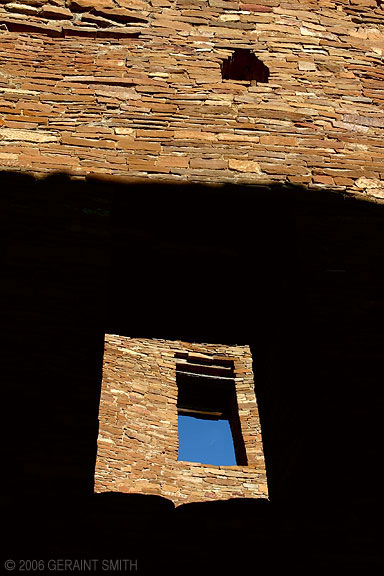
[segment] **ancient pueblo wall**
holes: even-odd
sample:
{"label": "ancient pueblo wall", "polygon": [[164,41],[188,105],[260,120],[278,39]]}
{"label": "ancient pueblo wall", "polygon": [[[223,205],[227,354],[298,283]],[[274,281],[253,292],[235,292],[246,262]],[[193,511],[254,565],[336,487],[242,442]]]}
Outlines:
{"label": "ancient pueblo wall", "polygon": [[[380,0],[305,0],[295,1],[263,0],[257,3],[218,0],[54,0],[0,0],[0,164],[3,169],[42,173],[64,171],[77,176],[91,175],[126,178],[183,181],[249,183],[289,182],[318,187],[333,187],[349,193],[363,194],[376,201],[384,197],[383,176],[383,79],[384,3]],[[268,81],[222,79],[222,65],[238,48],[250,50],[269,70]]]}

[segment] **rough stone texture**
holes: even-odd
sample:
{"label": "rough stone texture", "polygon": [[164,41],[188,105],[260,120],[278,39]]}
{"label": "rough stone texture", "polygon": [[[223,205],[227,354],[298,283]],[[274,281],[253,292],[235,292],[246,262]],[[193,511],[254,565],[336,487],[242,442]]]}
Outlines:
{"label": "rough stone texture", "polygon": [[[248,346],[229,346],[195,344],[175,341],[136,339],[106,334],[103,367],[103,378],[99,417],[100,422],[95,477],[95,492],[110,492],[154,494],[166,497],[176,504],[240,497],[268,497],[268,492],[258,410],[254,389],[251,354]],[[178,436],[176,363],[175,352],[184,352],[208,355],[213,358],[228,358],[234,361],[235,382],[240,421],[248,462],[248,466],[218,466],[178,461]]]}
{"label": "rough stone texture", "polygon": [[[129,178],[144,177],[157,180],[235,182],[250,183],[289,182],[318,187],[334,187],[381,201],[383,197],[383,58],[384,16],[383,3],[375,0],[302,0],[289,3],[275,0],[253,3],[219,0],[59,0],[49,3],[42,0],[0,1],[0,125],[1,167],[36,173],[64,170],[76,175],[106,174]],[[248,48],[271,69],[268,85],[222,79],[220,65],[237,48]]]}

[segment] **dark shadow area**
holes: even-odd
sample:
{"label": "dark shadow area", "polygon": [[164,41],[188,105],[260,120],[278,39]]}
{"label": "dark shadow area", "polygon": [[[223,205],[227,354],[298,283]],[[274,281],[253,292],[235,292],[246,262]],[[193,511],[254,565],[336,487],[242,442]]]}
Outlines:
{"label": "dark shadow area", "polygon": [[236,48],[231,56],[224,60],[221,67],[223,79],[243,81],[253,81],[264,83],[268,83],[270,71],[268,67],[260,60],[256,56],[251,50],[242,48]]}
{"label": "dark shadow area", "polygon": [[217,573],[221,570],[225,573],[242,574],[246,573],[254,567],[256,572],[266,573],[277,566],[273,556],[273,547],[277,544],[272,535],[273,515],[271,502],[261,499],[247,499],[243,498],[200,503],[191,503],[180,506],[175,509],[175,514],[178,537],[177,546],[179,558],[179,564],[182,574],[192,568],[192,572],[199,572],[199,565],[203,573]]}
{"label": "dark shadow area", "polygon": [[[190,525],[210,525],[219,550],[221,542],[233,568],[239,555],[239,535],[234,536],[235,547],[230,549],[226,539],[240,521],[251,526],[243,558],[247,561],[254,542],[268,538],[271,554],[265,561],[295,568],[358,568],[363,571],[381,563],[377,525],[382,516],[382,418],[384,402],[382,370],[384,310],[384,207],[325,191],[316,192],[297,187],[217,186],[154,184],[127,185],[105,180],[73,180],[61,175],[38,180],[24,175],[2,172],[0,206],[2,244],[5,249],[2,269],[3,401],[5,422],[7,539],[3,547],[8,558],[43,557],[64,557],[69,554],[110,557],[118,551],[148,555],[171,542],[173,562],[190,546],[166,512],[148,496],[134,502],[131,496],[93,497],[93,492],[104,332],[140,337],[250,345],[253,353],[256,391],[260,410],[271,500],[264,510],[240,503],[221,506],[205,504],[185,509],[197,511]],[[147,518],[145,543],[130,536],[143,515]],[[195,554],[206,563],[213,561],[195,540]],[[121,527],[132,512],[126,536],[113,530],[114,521]],[[122,520],[115,520],[116,503],[121,501]],[[175,514],[184,525],[189,514],[176,510]]]}

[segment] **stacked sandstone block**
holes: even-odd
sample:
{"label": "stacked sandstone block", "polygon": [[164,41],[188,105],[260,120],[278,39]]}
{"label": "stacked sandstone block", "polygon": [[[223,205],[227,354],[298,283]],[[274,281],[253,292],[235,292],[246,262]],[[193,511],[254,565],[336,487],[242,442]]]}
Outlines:
{"label": "stacked sandstone block", "polygon": [[[63,170],[79,178],[93,175],[132,179],[254,184],[291,183],[315,187],[331,187],[378,201],[384,198],[383,171],[384,100],[383,79],[384,3],[380,0],[261,0],[256,3],[221,0],[0,0],[0,168],[42,174]],[[270,70],[269,83],[222,79],[221,66],[237,47],[251,50]]]}
{"label": "stacked sandstone block", "polygon": [[[113,335],[106,335],[103,368],[103,376],[99,415],[100,422],[95,477],[95,492],[113,492],[155,494],[172,500],[176,505],[188,502],[244,497],[255,498],[268,496],[260,423],[254,388],[251,353],[248,346],[230,346],[188,343],[177,341],[134,339]],[[218,466],[178,460],[178,425],[176,368],[177,356],[181,351],[216,359],[233,359],[236,393],[241,429],[247,456],[248,466]]]}

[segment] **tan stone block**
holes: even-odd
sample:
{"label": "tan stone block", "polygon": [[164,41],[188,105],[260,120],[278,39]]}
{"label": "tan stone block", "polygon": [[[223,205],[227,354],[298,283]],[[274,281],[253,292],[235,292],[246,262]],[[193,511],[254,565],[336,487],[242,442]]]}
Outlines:
{"label": "tan stone block", "polygon": [[171,114],[176,113],[178,109],[177,105],[173,104],[165,103],[161,103],[155,102],[151,104],[151,108],[153,112],[160,112],[166,114],[170,113]]}
{"label": "tan stone block", "polygon": [[216,135],[212,133],[195,130],[181,129],[179,130],[175,130],[174,135],[174,139],[177,140],[181,139],[184,140],[204,140],[213,141],[216,139]]}
{"label": "tan stone block", "polygon": [[306,166],[292,165],[288,165],[284,163],[275,163],[277,164],[260,162],[260,164],[262,171],[268,174],[286,175],[301,176],[305,176],[309,174],[310,170]]}
{"label": "tan stone block", "polygon": [[[25,4],[33,6],[40,6],[46,2],[48,0],[22,0],[21,4]],[[7,2],[4,0],[3,0],[0,2],[4,4]]]}
{"label": "tan stone block", "polygon": [[163,155],[158,157],[157,162],[157,166],[160,168],[171,168],[175,167],[184,168],[188,168],[189,164],[189,157],[183,156],[167,156]]}
{"label": "tan stone block", "polygon": [[228,160],[203,159],[194,158],[190,160],[190,167],[200,169],[211,169],[215,170],[226,169],[228,168]]}
{"label": "tan stone block", "polygon": [[45,132],[34,130],[13,129],[7,128],[0,128],[0,140],[15,141],[21,141],[35,143],[39,143],[58,142],[58,136],[47,131]]}
{"label": "tan stone block", "polygon": [[192,25],[186,22],[181,21],[181,18],[169,19],[160,14],[159,17],[152,21],[152,26],[157,27],[171,28],[172,30],[181,31],[192,31],[193,29]]}
{"label": "tan stone block", "polygon": [[0,152],[0,166],[15,166],[17,165],[19,160],[19,156],[17,154],[4,152]]}
{"label": "tan stone block", "polygon": [[94,9],[99,9],[114,8],[115,6],[113,0],[69,0],[68,5],[71,9],[88,9],[90,12]]}
{"label": "tan stone block", "polygon": [[52,106],[38,102],[27,100],[26,101],[20,100],[15,104],[15,110],[32,111],[37,115],[38,113],[45,114],[50,114],[52,111]]}
{"label": "tan stone block", "polygon": [[297,137],[287,136],[266,136],[260,135],[260,144],[268,146],[272,145],[281,146],[285,146],[289,148],[297,145],[298,141]]}
{"label": "tan stone block", "polygon": [[[155,161],[151,161],[143,159],[144,160],[134,159],[128,159],[128,166],[129,170],[135,171],[146,172],[160,172],[162,171],[157,165]],[[166,174],[169,171],[165,170]]]}
{"label": "tan stone block", "polygon": [[43,92],[40,96],[40,102],[62,102],[67,105],[72,105],[76,103],[81,104],[92,103],[96,103],[96,97],[88,95],[83,95],[72,93],[68,94],[64,94],[48,93]]}
{"label": "tan stone block", "polygon": [[298,62],[298,69],[301,71],[316,71],[316,66],[313,62],[309,61],[303,61],[303,60]]}
{"label": "tan stone block", "polygon": [[99,139],[94,139],[74,137],[70,136],[66,134],[62,134],[62,143],[65,144],[74,146],[109,149],[115,149],[115,143],[111,141]]}
{"label": "tan stone block", "polygon": [[254,3],[240,3],[240,10],[254,12],[272,12],[273,10],[272,6],[267,6]]}
{"label": "tan stone block", "polygon": [[17,121],[12,121],[6,120],[3,123],[4,127],[12,129],[35,130],[39,122],[32,122],[34,121],[28,122],[18,121],[20,119],[17,119]]}
{"label": "tan stone block", "polygon": [[256,162],[247,160],[243,160],[229,159],[228,165],[230,169],[241,172],[252,173],[261,173],[260,165]]}
{"label": "tan stone block", "polygon": [[12,2],[5,5],[5,9],[10,12],[23,14],[28,15],[37,15],[39,11],[37,7],[30,5],[26,3]]}
{"label": "tan stone block", "polygon": [[314,183],[318,183],[326,185],[332,185],[334,184],[334,180],[331,176],[323,175],[313,175],[313,181]]}
{"label": "tan stone block", "polygon": [[39,15],[47,18],[60,19],[72,19],[73,13],[68,9],[60,6],[56,6],[48,4],[45,4],[39,14]]}
{"label": "tan stone block", "polygon": [[117,148],[125,150],[133,150],[131,151],[140,150],[144,150],[154,152],[161,152],[161,147],[160,143],[155,142],[141,141],[131,138],[119,138],[116,142]]}
{"label": "tan stone block", "polygon": [[334,179],[336,185],[341,186],[352,186],[354,182],[354,180],[350,178],[338,176],[337,175]]}
{"label": "tan stone block", "polygon": [[223,134],[218,134],[217,137],[219,141],[228,142],[237,142],[246,144],[253,143],[258,143],[260,139],[261,138],[257,135],[242,134],[222,133]]}
{"label": "tan stone block", "polygon": [[368,193],[379,198],[384,198],[384,181],[379,179],[363,177],[361,177],[354,183],[358,188],[364,190]]}
{"label": "tan stone block", "polygon": [[[116,0],[116,2],[120,7],[132,10],[139,10],[145,12],[147,11],[149,6],[148,1],[140,0]],[[153,5],[153,2],[150,3]]]}
{"label": "tan stone block", "polygon": [[136,131],[135,129],[127,127],[116,127],[115,129],[115,133],[118,135],[130,136],[133,138],[135,137]]}
{"label": "tan stone block", "polygon": [[310,184],[312,181],[312,177],[309,173],[308,175],[288,175],[288,181],[292,183],[293,184],[297,184],[301,185]]}
{"label": "tan stone block", "polygon": [[137,129],[136,132],[136,137],[139,138],[163,138],[171,138],[175,135],[173,130],[164,130],[160,129],[156,130]]}

